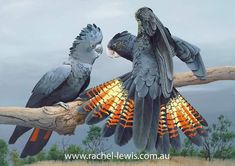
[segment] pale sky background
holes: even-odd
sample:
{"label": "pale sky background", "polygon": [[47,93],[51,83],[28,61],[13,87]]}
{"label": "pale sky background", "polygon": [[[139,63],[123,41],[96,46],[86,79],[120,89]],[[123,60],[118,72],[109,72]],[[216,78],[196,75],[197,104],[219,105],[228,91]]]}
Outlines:
{"label": "pale sky background", "polygon": [[[126,30],[134,34],[137,32],[137,25],[133,15],[138,8],[145,6],[152,8],[155,13],[172,34],[198,46],[201,50],[202,57],[205,63],[206,67],[230,65],[235,65],[235,1],[231,0],[224,1],[218,0],[199,0],[195,1],[191,0],[164,0],[166,1],[154,0],[137,1],[131,0],[61,0],[0,0],[0,106],[24,106],[34,86],[44,73],[60,65],[68,56],[70,48],[74,39],[79,33],[81,29],[89,23],[94,23],[102,29],[104,37],[103,46],[105,47],[114,34]],[[198,110],[203,115],[211,122],[215,121],[217,116],[222,113],[231,120],[235,120],[234,116],[235,110],[235,81],[224,81],[204,85],[184,87],[179,89]],[[123,74],[131,69],[131,63],[123,59],[110,59],[105,52],[96,62],[93,69],[91,82],[91,86],[95,85],[102,82]],[[85,134],[87,126],[78,128],[75,136],[67,138],[73,143],[80,143]],[[0,138],[8,139],[14,127],[7,127],[2,125],[0,128]],[[175,58],[175,71],[185,71],[189,70],[183,63]],[[50,144],[57,142],[62,137],[54,134]],[[27,135],[18,141],[16,147],[23,146],[23,142]],[[116,148],[122,150],[127,148],[118,148],[114,146]],[[113,143],[112,137],[109,142]]]}

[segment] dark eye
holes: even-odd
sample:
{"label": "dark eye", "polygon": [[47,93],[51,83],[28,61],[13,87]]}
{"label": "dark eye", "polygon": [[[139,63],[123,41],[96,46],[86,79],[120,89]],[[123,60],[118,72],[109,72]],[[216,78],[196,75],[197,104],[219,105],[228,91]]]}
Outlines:
{"label": "dark eye", "polygon": [[91,47],[93,49],[96,47],[95,44],[92,44]]}

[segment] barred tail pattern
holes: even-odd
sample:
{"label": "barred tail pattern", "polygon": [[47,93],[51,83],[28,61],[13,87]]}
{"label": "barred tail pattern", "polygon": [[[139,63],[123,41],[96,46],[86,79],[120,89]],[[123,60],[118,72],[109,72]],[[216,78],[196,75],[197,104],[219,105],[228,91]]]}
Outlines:
{"label": "barred tail pattern", "polygon": [[197,145],[201,145],[202,143],[201,136],[207,136],[207,133],[203,126],[207,126],[207,122],[205,120],[192,106],[176,89],[174,89],[173,94],[170,98],[170,99],[166,105],[162,105],[161,108],[161,114],[159,122],[159,128],[157,129],[159,136],[163,136],[165,134],[169,133],[170,140],[172,144],[173,144],[177,143],[173,140],[179,140],[179,136],[178,129],[180,129],[191,141]]}

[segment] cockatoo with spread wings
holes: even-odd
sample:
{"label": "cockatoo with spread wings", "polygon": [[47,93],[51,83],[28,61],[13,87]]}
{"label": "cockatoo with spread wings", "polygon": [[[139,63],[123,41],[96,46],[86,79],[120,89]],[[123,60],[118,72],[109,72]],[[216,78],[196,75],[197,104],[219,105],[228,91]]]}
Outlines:
{"label": "cockatoo with spread wings", "polygon": [[206,74],[204,65],[202,61],[198,48],[176,37],[172,37],[168,29],[164,27],[160,21],[155,15],[151,9],[145,7],[139,9],[136,13],[136,19],[138,23],[138,34],[135,36],[125,31],[114,36],[108,45],[108,49],[133,62],[133,67],[132,71],[122,76],[90,89],[84,92],[79,96],[88,100],[78,111],[80,112],[89,113],[86,120],[86,124],[95,124],[108,117],[108,119],[103,130],[103,135],[107,137],[115,134],[115,142],[119,145],[125,145],[132,137],[135,146],[141,150],[146,150],[150,151],[155,147],[160,151],[167,153],[171,144],[175,148],[179,148],[180,144],[178,128],[182,130],[185,135],[189,137],[192,142],[199,145],[203,142],[201,136],[208,135],[202,125],[207,126],[207,122],[204,119],[180,94],[173,86],[173,61],[172,59],[175,55],[185,62],[199,79],[205,79]]}

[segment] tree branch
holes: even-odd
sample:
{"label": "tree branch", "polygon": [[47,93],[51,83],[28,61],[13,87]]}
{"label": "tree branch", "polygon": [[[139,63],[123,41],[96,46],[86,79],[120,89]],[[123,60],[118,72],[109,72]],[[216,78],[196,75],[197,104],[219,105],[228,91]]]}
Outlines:
{"label": "tree branch", "polygon": [[[69,135],[73,134],[76,127],[78,125],[84,124],[87,114],[81,114],[76,111],[78,107],[79,107],[85,102],[80,99],[68,103],[69,107],[69,111],[60,106],[52,106],[37,108],[12,107],[0,107],[0,124],[4,124],[17,125],[29,127],[36,127],[49,130],[53,130],[62,135]],[[209,68],[207,71],[207,80],[199,80],[190,72],[177,73],[174,77],[174,85],[177,87],[192,85],[204,84],[216,81],[223,80],[235,80],[235,66],[219,67]]]}
{"label": "tree branch", "polygon": [[73,134],[75,129],[77,125],[83,124],[85,119],[86,115],[80,114],[75,110],[85,101],[79,100],[75,100],[75,101],[67,103],[69,107],[69,111],[64,108],[60,106],[48,106],[39,108],[35,108],[13,107],[0,107],[0,124],[5,124],[18,125],[28,127],[36,127],[49,130],[53,130],[62,135],[68,135]]}
{"label": "tree branch", "polygon": [[218,67],[208,68],[207,71],[207,79],[205,80],[200,80],[198,79],[190,72],[176,73],[174,76],[174,85],[175,87],[179,87],[191,85],[207,84],[208,83],[217,81],[222,80],[235,80],[235,66],[225,66],[223,67]]}

